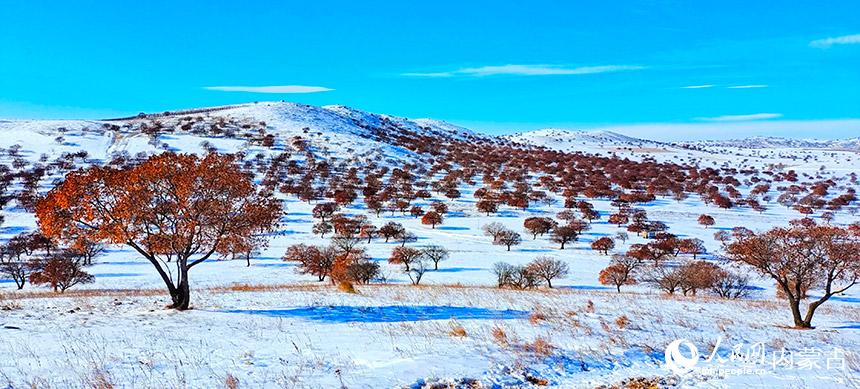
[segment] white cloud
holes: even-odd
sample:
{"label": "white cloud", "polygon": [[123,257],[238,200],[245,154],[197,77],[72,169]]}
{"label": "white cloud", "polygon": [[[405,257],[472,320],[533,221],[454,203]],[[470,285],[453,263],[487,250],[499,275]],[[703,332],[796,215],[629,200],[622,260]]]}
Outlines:
{"label": "white cloud", "polygon": [[730,122],[747,121],[762,120],[778,118],[784,116],[779,113],[755,113],[757,114],[733,115],[726,115],[714,117],[705,117],[697,118],[697,120],[717,122]]}
{"label": "white cloud", "polygon": [[848,35],[836,37],[830,37],[822,39],[811,41],[809,45],[816,48],[828,48],[834,45],[855,44],[860,44],[860,34],[854,34],[852,35]]}
{"label": "white cloud", "polygon": [[609,65],[593,66],[573,67],[554,65],[533,65],[509,64],[507,65],[474,67],[457,69],[452,71],[421,73],[404,73],[403,76],[424,77],[443,77],[466,76],[477,77],[501,75],[532,76],[561,75],[575,75],[592,74],[614,72],[645,69],[641,66],[631,65]]}
{"label": "white cloud", "polygon": [[285,85],[281,86],[212,86],[204,87],[204,89],[218,91],[237,92],[260,93],[289,94],[325,92],[335,90],[330,88],[315,86],[291,85]]}
{"label": "white cloud", "polygon": [[[747,85],[739,85],[725,86],[725,88],[730,89],[745,89],[762,88],[766,88],[769,86],[765,84],[751,84]],[[701,85],[692,85],[680,87],[682,89],[703,89],[716,87],[718,85],[710,84],[705,84]]]}
{"label": "white cloud", "polygon": [[769,86],[765,84],[752,84],[750,85],[741,85],[729,86],[726,88],[731,89],[745,89],[762,88],[766,88]]}

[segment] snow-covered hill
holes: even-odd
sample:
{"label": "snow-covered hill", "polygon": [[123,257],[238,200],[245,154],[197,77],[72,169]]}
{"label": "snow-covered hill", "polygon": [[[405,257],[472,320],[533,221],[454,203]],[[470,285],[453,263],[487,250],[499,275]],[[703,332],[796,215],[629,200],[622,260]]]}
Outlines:
{"label": "snow-covered hill", "polygon": [[798,139],[778,137],[766,137],[758,136],[743,139],[723,140],[712,140],[689,142],[680,142],[679,144],[696,147],[695,146],[718,148],[720,147],[727,148],[757,149],[774,148],[822,149],[839,150],[860,150],[860,138],[843,139],[835,140],[811,139]]}
{"label": "snow-covered hill", "polygon": [[[408,133],[445,139],[469,140],[490,138],[444,121],[425,119],[412,121],[404,118],[367,112],[339,105],[321,107],[287,102],[262,102],[257,103],[171,112],[127,118],[96,121],[72,120],[0,120],[0,148],[7,149],[15,145],[22,150],[21,157],[32,162],[37,160],[44,154],[53,156],[85,150],[90,158],[104,161],[115,155],[126,153],[132,155],[163,149],[197,152],[201,150],[204,141],[223,152],[247,151],[249,145],[240,138],[252,138],[257,131],[263,130],[286,143],[295,138],[301,138],[316,149],[326,149],[326,158],[343,159],[358,157],[384,156],[388,158],[409,158],[411,153],[393,144],[391,140]],[[154,128],[171,133],[156,140],[146,134]]]}
{"label": "snow-covered hill", "polygon": [[[193,311],[166,312],[164,284],[149,262],[127,246],[112,246],[86,269],[96,280],[60,295],[38,285],[19,290],[0,275],[0,368],[0,387],[230,387],[231,377],[246,387],[454,388],[497,387],[596,387],[639,379],[654,387],[847,387],[855,370],[806,370],[753,364],[762,374],[697,373],[677,378],[664,367],[662,350],[676,338],[687,338],[709,353],[715,341],[727,363],[707,367],[749,369],[747,362],[733,359],[730,346],[766,344],[768,350],[858,350],[858,289],[834,297],[816,318],[816,330],[798,331],[785,327],[791,318],[783,301],[774,299],[774,282],[751,273],[750,300],[724,300],[702,291],[699,296],[666,296],[643,279],[617,293],[614,287],[601,284],[598,274],[610,264],[611,256],[593,249],[592,243],[603,238],[615,238],[614,254],[652,241],[607,220],[621,208],[607,196],[571,195],[593,206],[598,218],[563,250],[549,235],[533,236],[523,229],[527,218],[556,218],[568,211],[563,186],[580,182],[584,175],[563,175],[556,181],[545,170],[495,171],[453,164],[451,170],[471,170],[469,180],[455,180],[456,196],[450,196],[442,178],[456,175],[427,162],[445,143],[459,142],[455,153],[510,166],[513,154],[550,154],[558,160],[531,164],[558,165],[560,169],[614,169],[615,176],[637,167],[636,160],[648,159],[722,172],[737,192],[740,198],[756,197],[763,207],[757,212],[746,206],[721,209],[693,191],[680,197],[658,192],[654,199],[636,205],[678,237],[700,239],[705,250],[697,257],[720,265],[721,243],[713,234],[741,226],[757,231],[786,225],[800,213],[778,201],[780,182],[753,197],[754,182],[796,170],[798,192],[807,193],[811,182],[833,179],[827,200],[857,186],[848,176],[860,168],[855,152],[783,147],[776,151],[736,146],[695,149],[611,133],[548,129],[499,138],[433,119],[408,119],[338,106],[316,106],[279,102],[264,102],[97,121],[0,121],[0,167],[12,173],[8,193],[25,193],[28,178],[44,172],[39,191],[44,193],[70,170],[119,158],[145,156],[166,150],[195,153],[213,150],[242,154],[243,162],[262,177],[276,181],[286,215],[266,246],[246,260],[210,260],[192,270]],[[319,236],[314,209],[345,170],[378,173],[380,185],[390,185],[391,170],[413,164],[410,186],[427,189],[408,204],[426,210],[441,202],[447,208],[442,225],[430,225],[389,205],[382,213],[369,210],[364,184],[358,187],[356,200],[340,207],[339,212],[377,226],[398,223],[416,239],[400,242],[372,236],[360,244],[382,273],[373,285],[355,285],[359,293],[346,293],[280,259],[292,244],[329,245],[331,235]],[[536,292],[496,289],[495,263],[523,266],[540,257],[550,257],[569,266],[570,271]],[[450,250],[450,256],[423,277],[417,288],[401,265],[386,261],[400,245],[420,249],[436,244]],[[490,187],[509,191],[521,187],[495,179],[503,173],[534,196],[523,208],[501,203],[497,212],[478,212],[476,191]],[[3,209],[0,242],[35,229],[36,219],[16,198]],[[510,249],[494,243],[483,228],[491,222],[524,237]],[[854,204],[827,222],[843,226],[856,221]],[[305,178],[307,166],[332,165],[330,176]],[[320,188],[320,196],[304,199],[282,187]],[[529,152],[538,147],[621,158]],[[286,174],[267,176],[276,158],[286,157]],[[688,253],[665,259],[674,267],[691,259]],[[695,221],[703,213],[713,217],[715,225],[704,227]],[[468,148],[484,142],[506,147]],[[417,138],[428,147],[402,141]]]}
{"label": "snow-covered hill", "polygon": [[566,151],[577,151],[585,149],[612,147],[618,148],[623,147],[664,147],[669,145],[661,142],[635,138],[609,131],[601,130],[594,131],[578,130],[570,130],[549,128],[527,132],[513,134],[503,137],[512,141],[524,144],[528,144]]}

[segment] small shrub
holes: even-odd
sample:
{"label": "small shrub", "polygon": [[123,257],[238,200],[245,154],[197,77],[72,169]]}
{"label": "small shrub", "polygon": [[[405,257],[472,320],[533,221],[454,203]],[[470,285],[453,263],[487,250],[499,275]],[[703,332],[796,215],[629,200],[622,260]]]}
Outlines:
{"label": "small shrub", "polygon": [[225,380],[225,388],[228,389],[238,389],[239,387],[239,381],[236,377],[229,373],[227,373]]}
{"label": "small shrub", "polygon": [[543,321],[547,320],[547,319],[546,315],[539,311],[535,311],[530,314],[529,319],[530,323],[534,325],[536,325]]}
{"label": "small shrub", "polygon": [[450,331],[449,330],[449,335],[453,336],[454,337],[466,337],[467,335],[465,328],[458,324],[454,323],[452,323],[452,327]]}
{"label": "small shrub", "polygon": [[509,340],[506,333],[501,327],[495,326],[491,331],[494,341],[501,346],[505,347],[509,345]]}
{"label": "small shrub", "polygon": [[338,284],[338,290],[342,292],[355,294],[357,292],[352,283],[348,281],[340,281]]}
{"label": "small shrub", "polygon": [[623,329],[627,328],[630,323],[629,319],[626,315],[622,315],[617,318],[616,318],[615,322],[618,328],[623,330]]}
{"label": "small shrub", "polygon": [[545,378],[528,375],[524,377],[526,381],[534,385],[541,386],[547,386],[550,382]]}
{"label": "small shrub", "polygon": [[524,344],[525,350],[534,354],[541,357],[547,357],[553,354],[554,347],[550,343],[541,337],[537,337],[533,342]]}
{"label": "small shrub", "polygon": [[87,379],[87,386],[94,389],[112,389],[115,387],[112,383],[110,378],[106,372],[101,369],[95,369],[90,375]]}

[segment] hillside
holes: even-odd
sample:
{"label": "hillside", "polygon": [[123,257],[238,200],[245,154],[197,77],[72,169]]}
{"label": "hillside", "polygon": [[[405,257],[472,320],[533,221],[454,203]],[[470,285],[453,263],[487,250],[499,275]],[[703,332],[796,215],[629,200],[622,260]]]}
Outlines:
{"label": "hillside", "polygon": [[[858,381],[858,288],[832,296],[815,317],[815,330],[791,329],[792,315],[773,280],[745,265],[724,260],[727,242],[792,222],[857,229],[856,171],[860,166],[855,153],[794,146],[772,152],[737,144],[701,150],[603,132],[575,132],[551,129],[496,138],[438,120],[402,118],[344,107],[265,102],[97,121],[0,121],[0,161],[4,248],[37,229],[35,205],[70,173],[98,165],[125,170],[158,153],[231,153],[258,190],[279,199],[283,213],[273,232],[258,235],[267,243],[250,251],[208,259],[191,271],[192,309],[180,312],[164,308],[170,299],[152,263],[127,244],[108,245],[84,270],[95,278],[61,293],[28,281],[20,291],[12,277],[0,275],[0,382],[15,387],[97,386],[100,381],[144,387],[220,387],[235,378],[244,387],[387,387],[408,388],[597,387],[635,381],[659,387],[796,387],[805,383],[844,388]],[[331,273],[313,273],[301,262],[284,256],[298,245],[336,247],[334,235],[353,246],[344,254],[377,271],[366,280],[350,279],[356,292],[337,286]],[[846,367],[834,372],[767,365],[752,358],[731,358],[734,344],[746,351],[758,343],[768,351],[847,350]],[[706,366],[734,370],[730,373],[707,370],[680,373],[667,369],[663,350],[680,337],[695,343],[705,359],[717,342],[723,361]],[[691,263],[735,276],[734,299],[719,295],[713,283],[696,291],[664,284]],[[621,257],[641,256],[634,279],[614,286],[601,273]],[[447,255],[434,264],[424,257],[403,265],[403,248],[422,253],[442,247]],[[546,281],[525,271],[549,260],[565,269]],[[41,260],[41,246],[19,253],[24,262]],[[825,293],[818,285],[810,285],[810,299]],[[613,244],[604,251],[594,244],[608,239]],[[431,223],[424,217],[432,211],[440,217]],[[175,261],[164,266],[175,277]],[[388,236],[382,228],[400,228]],[[500,268],[514,272],[502,278]]]}
{"label": "hillside", "polygon": [[681,144],[692,147],[727,148],[759,149],[774,148],[789,148],[812,149],[839,150],[845,150],[860,151],[860,138],[834,140],[812,139],[796,139],[777,137],[749,137],[751,138],[729,140],[713,141],[682,142]]}

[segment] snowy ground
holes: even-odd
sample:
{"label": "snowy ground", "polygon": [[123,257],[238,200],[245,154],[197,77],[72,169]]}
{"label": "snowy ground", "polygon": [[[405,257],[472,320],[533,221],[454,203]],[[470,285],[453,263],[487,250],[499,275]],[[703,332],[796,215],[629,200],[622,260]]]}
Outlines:
{"label": "snowy ground", "polygon": [[[772,368],[768,362],[750,365],[762,373],[722,377],[709,373],[677,378],[663,368],[663,346],[676,338],[690,339],[705,354],[722,337],[721,357],[729,359],[731,345],[761,342],[769,349],[810,347],[829,353],[835,346],[855,351],[860,344],[856,335],[860,312],[845,304],[834,304],[822,312],[817,331],[797,331],[781,326],[788,318],[782,306],[772,302],[732,302],[710,299],[672,299],[650,294],[637,295],[590,291],[517,292],[475,287],[364,286],[355,294],[346,294],[324,286],[280,286],[267,291],[212,290],[195,293],[195,310],[179,313],[164,310],[157,297],[105,292],[98,296],[20,299],[13,302],[21,306],[4,313],[4,334],[0,343],[6,357],[1,374],[19,385],[34,383],[55,387],[76,386],[92,382],[100,374],[133,387],[218,387],[230,373],[247,387],[338,387],[363,388],[417,385],[423,380],[477,379],[486,384],[511,385],[525,384],[527,377],[546,379],[558,387],[589,387],[633,376],[665,376],[671,382],[700,387],[845,387],[859,361],[849,360],[845,370]],[[742,362],[727,362],[718,366],[737,368],[744,366]],[[452,335],[454,328],[463,328],[465,335]],[[630,323],[618,325],[623,315]]]}
{"label": "snowy ground", "polygon": [[[162,309],[168,301],[161,281],[149,263],[124,247],[113,247],[88,270],[97,277],[95,283],[78,287],[61,296],[30,286],[18,293],[7,279],[0,282],[0,387],[7,381],[13,387],[87,387],[105,379],[118,387],[220,387],[232,375],[245,387],[431,387],[431,383],[454,383],[466,388],[475,379],[490,387],[527,386],[543,381],[556,387],[588,387],[619,383],[627,377],[657,378],[662,386],[705,387],[857,387],[860,383],[860,289],[856,288],[826,304],[815,317],[816,330],[802,331],[785,328],[791,321],[786,304],[774,298],[773,283],[759,278],[753,299],[732,302],[713,298],[665,297],[644,286],[629,286],[622,295],[598,283],[597,274],[610,260],[589,248],[592,240],[621,231],[604,220],[613,209],[607,201],[591,201],[602,216],[580,240],[563,251],[546,236],[533,240],[521,227],[526,216],[555,216],[561,204],[518,210],[505,207],[491,217],[475,212],[473,187],[463,187],[463,198],[447,202],[451,210],[442,225],[432,229],[411,216],[392,213],[368,217],[377,226],[396,220],[418,236],[415,248],[435,243],[451,249],[451,258],[427,274],[418,288],[397,267],[384,262],[397,243],[377,239],[365,246],[373,259],[381,262],[387,285],[358,286],[358,294],[349,294],[296,272],[294,264],[280,261],[287,246],[297,243],[327,244],[327,240],[311,234],[313,205],[285,197],[285,219],[266,250],[252,258],[250,268],[242,261],[210,261],[192,270],[193,311],[175,312]],[[86,122],[0,122],[4,149],[17,143],[28,160],[84,149],[98,161],[125,150],[130,154],[155,149],[146,136],[118,131],[79,131],[102,124]],[[368,155],[403,156],[406,151],[358,137],[354,122],[378,119],[343,107],[320,108],[277,104],[230,109],[225,113],[265,121],[286,136],[303,133],[304,126],[328,132],[310,136],[333,147],[333,157]],[[643,205],[650,219],[666,222],[674,235],[703,239],[714,261],[720,249],[712,233],[741,225],[759,231],[798,217],[798,213],[772,202],[762,215],[746,209],[717,209],[692,196],[680,203],[665,197]],[[671,148],[648,152],[592,143],[586,151],[626,153],[663,160],[701,160],[713,165],[758,166],[781,163],[802,173],[842,176],[858,169],[857,154],[846,151],[779,150],[770,152],[737,149],[734,154]],[[721,337],[720,356],[730,360],[730,346],[763,344],[769,355],[784,348],[799,354],[806,348],[818,350],[819,369],[752,364],[750,370],[725,374],[698,371],[679,377],[665,367],[663,351],[671,341],[685,337],[707,355]],[[571,274],[555,282],[556,289],[519,292],[495,289],[491,266],[500,261],[522,265],[543,254],[568,262]],[[205,139],[222,151],[264,152],[240,140],[174,134],[158,139],[172,149],[199,153]],[[523,234],[523,243],[507,251],[482,234],[482,225],[497,221]],[[34,216],[17,207],[7,207],[0,235],[2,240],[35,227]],[[846,349],[843,369],[826,369],[827,354]],[[459,133],[464,129],[427,120],[409,123]],[[695,223],[702,212],[714,216],[717,224],[707,229]],[[361,198],[343,211],[348,215],[366,214]],[[710,367],[737,369],[748,366],[737,358]],[[834,222],[842,225],[857,220],[842,211]],[[630,240],[615,249],[622,253],[629,244],[646,242],[631,233]],[[48,128],[67,127],[62,143]]]}

